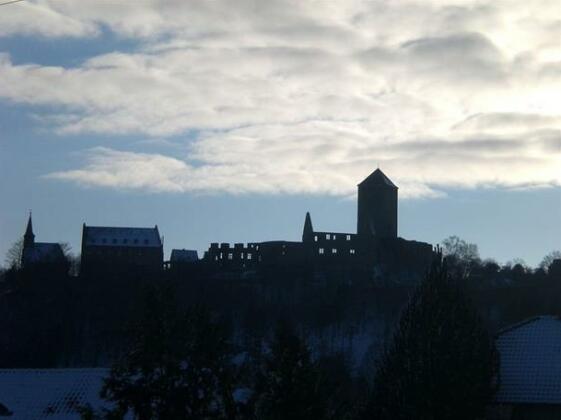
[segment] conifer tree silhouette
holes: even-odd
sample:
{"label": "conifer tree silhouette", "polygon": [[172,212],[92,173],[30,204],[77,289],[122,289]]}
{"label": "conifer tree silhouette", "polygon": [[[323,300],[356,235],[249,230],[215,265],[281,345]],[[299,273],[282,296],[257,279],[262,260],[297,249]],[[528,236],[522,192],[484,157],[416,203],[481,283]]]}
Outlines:
{"label": "conifer tree silhouette", "polygon": [[366,419],[433,419],[475,419],[481,416],[495,389],[494,381],[497,373],[498,357],[494,344],[481,322],[477,314],[456,283],[448,274],[446,266],[439,253],[426,277],[413,294],[402,314],[391,344],[386,350],[374,379],[373,394],[364,415]]}

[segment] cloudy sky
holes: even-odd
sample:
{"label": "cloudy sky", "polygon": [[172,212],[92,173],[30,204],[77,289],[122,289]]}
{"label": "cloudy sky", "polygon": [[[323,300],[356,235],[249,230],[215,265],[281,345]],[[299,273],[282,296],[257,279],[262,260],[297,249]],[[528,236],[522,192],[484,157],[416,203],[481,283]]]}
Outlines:
{"label": "cloudy sky", "polygon": [[355,185],[378,166],[400,187],[400,236],[436,243],[453,233],[479,245],[482,255],[504,261],[520,257],[535,265],[544,254],[561,246],[561,6],[550,0],[473,1],[469,0],[376,1],[328,0],[303,1],[185,0],[24,0],[0,8],[0,255],[24,230],[28,209],[33,209],[37,240],[69,242],[78,252],[82,225],[158,225],[165,238],[166,254],[173,247],[204,249],[210,241],[254,241],[270,239],[299,239],[305,212],[310,210],[317,229],[354,231],[356,222]]}

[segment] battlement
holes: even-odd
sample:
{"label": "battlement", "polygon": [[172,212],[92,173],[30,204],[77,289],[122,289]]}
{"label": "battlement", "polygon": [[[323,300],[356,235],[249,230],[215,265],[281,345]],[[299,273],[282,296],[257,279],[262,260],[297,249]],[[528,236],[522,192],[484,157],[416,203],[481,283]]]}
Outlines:
{"label": "battlement", "polygon": [[205,253],[204,260],[212,263],[235,262],[243,264],[254,264],[259,258],[259,244],[251,243],[246,244],[240,243],[236,243],[232,245],[229,243],[211,243],[209,248]]}

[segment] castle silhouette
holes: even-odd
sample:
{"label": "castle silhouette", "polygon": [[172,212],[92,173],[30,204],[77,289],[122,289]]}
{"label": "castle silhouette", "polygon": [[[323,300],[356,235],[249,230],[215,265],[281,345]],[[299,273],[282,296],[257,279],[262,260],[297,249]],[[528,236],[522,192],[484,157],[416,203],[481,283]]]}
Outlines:
{"label": "castle silhouette", "polygon": [[[406,282],[421,276],[431,260],[433,251],[431,244],[398,238],[398,188],[379,168],[358,184],[357,228],[356,233],[346,233],[314,230],[311,215],[306,212],[301,241],[271,241],[248,243],[211,243],[201,260],[194,250],[172,249],[170,260],[163,263],[163,245],[157,226],[153,228],[92,226],[82,225],[81,274],[107,269],[115,271],[126,270],[158,271],[164,269],[179,270],[196,265],[204,265],[219,271],[238,272],[265,267],[309,266],[317,270],[339,268],[368,271],[375,275],[383,276],[390,273],[400,281]],[[59,244],[35,243],[30,216],[25,236],[22,267],[43,262],[48,258],[59,258],[62,253]]]}
{"label": "castle silhouette", "polygon": [[[314,230],[310,212],[306,213],[301,241],[271,241],[243,244],[238,242],[232,246],[228,243],[212,243],[204,255],[203,261],[227,269],[237,269],[256,268],[260,266],[303,266],[307,265],[317,269],[341,269],[371,271],[381,277],[390,273],[400,282],[408,282],[413,278],[418,279],[431,261],[433,253],[432,244],[398,238],[398,188],[379,168],[358,184],[357,233],[348,233]],[[173,252],[169,264],[169,268],[180,267],[183,262],[179,258],[173,259]]]}

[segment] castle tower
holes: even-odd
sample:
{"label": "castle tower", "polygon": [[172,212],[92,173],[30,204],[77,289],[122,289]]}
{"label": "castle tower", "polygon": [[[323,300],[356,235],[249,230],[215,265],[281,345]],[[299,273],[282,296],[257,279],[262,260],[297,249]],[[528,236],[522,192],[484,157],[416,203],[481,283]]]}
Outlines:
{"label": "castle tower", "polygon": [[377,169],[358,185],[358,205],[357,234],[364,236],[374,236],[382,238],[397,238],[398,198],[398,187],[379,169]]}
{"label": "castle tower", "polygon": [[310,214],[308,211],[306,214],[305,222],[303,230],[302,238],[302,242],[309,242],[313,241],[313,239],[314,233]]}

